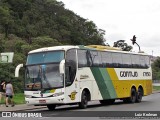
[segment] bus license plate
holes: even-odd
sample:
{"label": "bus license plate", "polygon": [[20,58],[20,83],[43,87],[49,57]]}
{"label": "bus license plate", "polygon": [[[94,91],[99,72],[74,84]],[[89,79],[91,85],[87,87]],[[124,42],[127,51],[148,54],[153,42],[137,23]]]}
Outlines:
{"label": "bus license plate", "polygon": [[46,100],[39,100],[39,103],[46,103]]}

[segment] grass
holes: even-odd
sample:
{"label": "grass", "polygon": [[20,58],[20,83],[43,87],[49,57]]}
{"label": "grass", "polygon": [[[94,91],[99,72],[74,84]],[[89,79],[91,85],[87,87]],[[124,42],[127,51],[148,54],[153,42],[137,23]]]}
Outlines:
{"label": "grass", "polygon": [[[14,103],[17,104],[24,104],[25,102],[24,93],[16,93],[13,97]],[[2,104],[5,104],[5,102],[3,98],[2,100]]]}
{"label": "grass", "polygon": [[160,86],[153,86],[153,91],[160,90]]}
{"label": "grass", "polygon": [[25,102],[24,93],[18,93],[14,95],[14,100],[15,104],[24,104]]}

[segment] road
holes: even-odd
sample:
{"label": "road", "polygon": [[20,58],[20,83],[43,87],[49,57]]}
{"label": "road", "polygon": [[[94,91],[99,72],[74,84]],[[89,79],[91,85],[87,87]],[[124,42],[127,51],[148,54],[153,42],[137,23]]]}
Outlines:
{"label": "road", "polygon": [[[112,105],[108,105],[104,106],[99,103],[99,101],[95,101],[89,102],[89,105],[87,109],[80,109],[79,110],[78,105],[74,105],[70,106],[70,105],[61,106],[57,107],[54,111],[50,111],[46,108],[37,109],[22,111],[17,111],[20,112],[35,113],[42,114],[42,117],[40,118],[34,118],[34,120],[51,120],[49,119],[56,120],[75,120],[73,119],[80,120],[90,120],[109,119],[106,117],[114,116],[115,118],[113,119],[120,119],[116,117],[134,117],[136,117],[136,119],[140,117],[137,115],[152,113],[150,114],[157,115],[160,119],[160,93],[155,93],[148,96],[143,97],[143,99],[141,103],[136,103],[132,104],[122,103],[124,102],[120,100],[116,100],[116,102]],[[21,118],[16,118],[12,118],[12,120],[17,120]],[[142,117],[144,117],[145,116],[141,116],[142,118],[140,119],[147,119]],[[27,119],[31,119],[33,120],[33,118],[29,118]]]}
{"label": "road", "polygon": [[[117,115],[117,110],[119,114],[125,114],[126,111],[131,111],[131,113],[137,111],[144,112],[144,111],[148,112],[149,111],[153,113],[155,112],[153,111],[160,111],[160,93],[155,93],[148,96],[144,96],[141,103],[136,103],[132,104],[122,103],[124,102],[120,100],[116,100],[114,104],[112,105],[108,105],[104,106],[99,103],[99,101],[94,101],[90,102],[88,108],[86,109],[80,109],[79,110],[78,105],[70,105],[60,106],[55,109],[57,110],[52,111],[48,111],[48,109],[46,108],[33,110],[29,110],[29,111],[39,112],[43,113],[43,115],[48,117],[65,116],[77,116],[74,114],[77,114],[79,116],[84,116],[84,117],[91,114],[97,116],[94,114],[101,114],[103,110],[104,111],[106,112],[105,114],[110,111],[115,111],[114,114],[116,113]],[[101,112],[101,113],[99,112],[100,110]]]}

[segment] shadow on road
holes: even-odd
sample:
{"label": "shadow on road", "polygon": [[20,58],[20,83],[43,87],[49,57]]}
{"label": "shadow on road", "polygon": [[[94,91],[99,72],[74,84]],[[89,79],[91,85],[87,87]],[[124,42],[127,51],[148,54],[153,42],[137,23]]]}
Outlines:
{"label": "shadow on road", "polygon": [[[94,103],[88,105],[88,107],[86,108],[88,109],[84,109],[80,109],[77,103],[77,105],[71,105],[59,106],[58,105],[54,111],[57,112],[72,111],[72,110],[75,111],[87,111],[89,110],[86,110],[91,108],[95,108],[107,106],[114,106],[112,105],[117,106],[124,104],[133,104],[131,103],[125,103],[121,100],[116,101],[114,104],[107,105],[103,105],[98,102],[95,104],[96,103],[92,104]],[[143,101],[140,103],[145,103],[149,101]],[[43,110],[40,112],[45,111],[49,111],[47,108],[46,110]],[[137,104],[141,104],[139,103],[134,103]],[[51,112],[53,112],[52,110]]]}

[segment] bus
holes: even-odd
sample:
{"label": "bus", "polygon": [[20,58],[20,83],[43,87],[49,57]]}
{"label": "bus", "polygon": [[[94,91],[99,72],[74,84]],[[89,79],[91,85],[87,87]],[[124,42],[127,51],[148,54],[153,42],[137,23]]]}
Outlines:
{"label": "bus", "polygon": [[87,106],[89,101],[100,101],[101,104],[105,105],[114,103],[118,99],[122,100],[128,103],[141,103],[142,97],[152,93],[152,75],[151,64],[149,55],[142,53],[123,51],[117,48],[105,46],[97,45],[90,45],[86,46],[81,45],[77,46],[58,46],[42,48],[31,51],[28,54],[27,60],[25,65],[19,64],[16,68],[15,73],[15,77],[19,77],[19,71],[21,67],[25,66],[24,92],[25,96],[25,100],[27,104],[38,105],[43,105],[47,106],[49,110],[55,110],[56,106],[70,104],[78,104],[81,109],[87,108]]}

